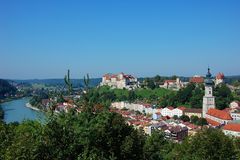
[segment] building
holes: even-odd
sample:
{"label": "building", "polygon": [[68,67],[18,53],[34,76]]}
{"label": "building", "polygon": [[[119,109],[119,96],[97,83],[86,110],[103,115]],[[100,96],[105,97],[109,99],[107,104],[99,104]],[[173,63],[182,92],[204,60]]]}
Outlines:
{"label": "building", "polygon": [[222,129],[226,136],[227,135],[228,135],[236,137],[240,137],[240,124],[235,124],[231,123],[233,124],[228,124],[223,127]]}
{"label": "building", "polygon": [[223,83],[224,83],[224,79],[225,77],[223,73],[218,73],[215,80],[215,85],[217,85]]}
{"label": "building", "polygon": [[166,107],[161,110],[162,117],[163,116],[173,117],[172,112],[173,109],[174,111],[174,107],[170,106],[168,107]]}
{"label": "building", "polygon": [[214,108],[215,108],[215,97],[213,95],[213,80],[210,78],[212,77],[210,71],[209,67],[208,69],[208,72],[206,76],[206,78],[204,82],[205,82],[205,94],[203,98],[203,105],[202,114],[205,119],[206,117],[206,113],[207,113],[209,109]]}
{"label": "building", "polygon": [[240,107],[240,102],[238,101],[235,101],[231,102],[229,106],[231,109],[235,109]]}
{"label": "building", "polygon": [[181,117],[183,115],[184,111],[186,108],[182,106],[175,108],[171,106],[167,107],[166,107],[161,110],[161,112],[162,116],[166,116],[171,117],[176,116]]}
{"label": "building", "polygon": [[203,117],[202,116],[202,109],[188,108],[186,108],[183,113],[183,114],[189,116],[187,117],[196,116],[199,118]]}
{"label": "building", "polygon": [[184,83],[178,78],[175,80],[165,80],[163,85],[160,85],[161,88],[171,89],[176,90],[178,90],[184,87]]}
{"label": "building", "polygon": [[102,83],[101,81],[100,86],[105,86],[103,85],[110,86],[112,88],[124,89],[125,88],[130,90],[132,89],[136,89],[138,86],[138,82],[137,78],[136,78],[131,75],[127,75],[123,73],[119,73],[121,74],[107,74],[102,77]]}
{"label": "building", "polygon": [[205,117],[208,120],[209,119],[213,121],[217,122],[222,125],[227,124],[233,120],[230,114],[227,112],[220,110],[212,108],[210,108],[206,114]]}
{"label": "building", "polygon": [[234,121],[240,121],[240,112],[239,111],[235,111],[230,113],[232,118],[233,118]]}
{"label": "building", "polygon": [[161,117],[161,112],[155,112],[157,113],[153,113],[152,118],[154,120],[159,120]]}
{"label": "building", "polygon": [[172,110],[172,116],[176,116],[181,117],[183,115],[184,111],[186,108],[183,106],[181,106]]}
{"label": "building", "polygon": [[166,128],[165,132],[164,130],[165,138],[178,142],[184,140],[188,135],[188,128],[186,127],[182,127],[178,125],[176,126],[169,126],[167,130]]}
{"label": "building", "polygon": [[190,78],[189,82],[192,83],[200,84],[204,83],[204,78],[198,75],[193,76],[192,78]]}

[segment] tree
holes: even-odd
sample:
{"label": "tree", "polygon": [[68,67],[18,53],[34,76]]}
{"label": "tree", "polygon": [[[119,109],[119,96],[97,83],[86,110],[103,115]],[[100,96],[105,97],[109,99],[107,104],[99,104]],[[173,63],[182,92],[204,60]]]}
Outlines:
{"label": "tree", "polygon": [[11,85],[8,81],[1,79],[0,80],[0,99],[3,98],[5,98],[5,94],[15,94],[17,90],[14,86]]}
{"label": "tree", "polygon": [[189,102],[189,101],[192,96],[192,92],[195,88],[195,85],[192,83],[191,83],[187,85],[188,86],[184,88],[179,90],[177,93],[176,98],[179,102],[179,103],[184,104],[188,102]]}
{"label": "tree", "polygon": [[132,90],[128,92],[128,98],[129,102],[134,102],[135,101],[137,97],[134,91],[132,91]]}
{"label": "tree", "polygon": [[228,88],[226,84],[219,84],[215,89],[214,94],[216,98],[216,107],[221,110],[224,109],[229,106],[230,102],[233,101],[233,96],[230,89]]}
{"label": "tree", "polygon": [[175,75],[174,74],[171,78],[172,80],[176,80],[178,77]]}
{"label": "tree", "polygon": [[163,133],[160,131],[156,130],[151,134],[152,135],[147,137],[145,144],[143,148],[144,152],[144,159],[149,160],[159,160],[163,159],[163,158],[167,151],[167,148],[170,142],[165,139],[164,137],[164,133]]}
{"label": "tree", "polygon": [[189,101],[189,102],[193,109],[194,108],[201,108],[202,106],[202,101],[204,94],[204,92],[200,87],[196,86],[196,87],[192,92],[192,96]]}
{"label": "tree", "polygon": [[191,137],[186,140],[180,145],[175,148],[174,149],[171,154],[174,159],[178,159],[193,160],[191,159],[198,160],[203,160],[201,159],[208,160],[217,160],[215,159],[223,160],[227,160],[236,159],[236,155],[232,141],[228,136],[224,135],[224,134],[221,130],[215,129],[209,128],[211,129],[205,129],[199,132],[194,136]]}
{"label": "tree", "polygon": [[154,77],[154,81],[157,83],[161,82],[162,79],[161,76],[157,75]]}
{"label": "tree", "polygon": [[150,78],[146,78],[144,81],[146,87],[152,89],[152,90],[156,88],[154,87],[156,87],[154,82],[153,79]]}
{"label": "tree", "polygon": [[200,119],[196,116],[192,115],[190,118],[191,123],[196,124],[197,124],[197,123],[199,120]]}
{"label": "tree", "polygon": [[201,126],[206,125],[208,125],[208,123],[206,119],[204,118],[199,118],[196,124],[197,125]]}
{"label": "tree", "polygon": [[187,115],[184,115],[180,116],[180,119],[185,122],[189,122],[190,120],[190,119]]}
{"label": "tree", "polygon": [[175,114],[173,117],[174,120],[177,120],[178,118],[177,114],[176,116]]}
{"label": "tree", "polygon": [[69,69],[66,76],[65,74],[64,81],[68,88],[68,93],[71,94],[72,93],[73,87],[70,77],[70,71]]}
{"label": "tree", "polygon": [[41,137],[42,126],[39,122],[35,121],[26,121],[21,124],[17,126],[16,127],[14,135],[12,138],[12,143],[10,143],[7,147],[6,151],[4,155],[4,159],[41,159],[41,153],[39,152],[40,148],[42,142],[40,141]]}

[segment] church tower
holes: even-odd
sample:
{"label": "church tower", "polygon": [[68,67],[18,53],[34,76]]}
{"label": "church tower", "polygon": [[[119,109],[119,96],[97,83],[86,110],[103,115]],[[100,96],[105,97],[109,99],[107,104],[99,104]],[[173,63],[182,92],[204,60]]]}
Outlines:
{"label": "church tower", "polygon": [[210,108],[215,108],[215,97],[213,95],[213,80],[211,78],[212,76],[210,72],[210,70],[208,67],[208,72],[206,76],[206,78],[204,82],[205,82],[205,94],[203,98],[203,104],[202,113],[204,119],[206,116],[206,114]]}

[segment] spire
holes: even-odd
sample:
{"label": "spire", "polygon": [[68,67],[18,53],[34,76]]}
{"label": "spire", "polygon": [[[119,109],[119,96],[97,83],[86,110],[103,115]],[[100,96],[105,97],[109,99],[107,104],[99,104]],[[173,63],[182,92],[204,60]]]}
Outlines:
{"label": "spire", "polygon": [[208,71],[206,76],[207,78],[211,78],[211,76],[212,76],[210,72],[210,68],[208,66]]}
{"label": "spire", "polygon": [[206,85],[213,85],[213,82],[211,78],[212,76],[210,72],[210,68],[208,66],[208,71],[206,75],[205,84]]}

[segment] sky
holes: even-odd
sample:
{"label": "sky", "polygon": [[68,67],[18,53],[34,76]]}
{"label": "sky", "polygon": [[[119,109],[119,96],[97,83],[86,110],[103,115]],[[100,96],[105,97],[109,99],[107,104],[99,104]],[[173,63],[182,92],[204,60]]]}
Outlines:
{"label": "sky", "polygon": [[85,74],[89,73],[91,77],[100,77],[106,73],[115,73],[124,72],[139,77],[150,77],[158,74],[164,76],[178,75],[181,76],[204,75],[207,71],[209,65],[213,74],[222,72],[226,75],[240,75],[240,0],[107,0],[50,0],[0,0],[0,78],[9,79],[30,79],[63,78],[69,68],[73,78],[82,78]]}

